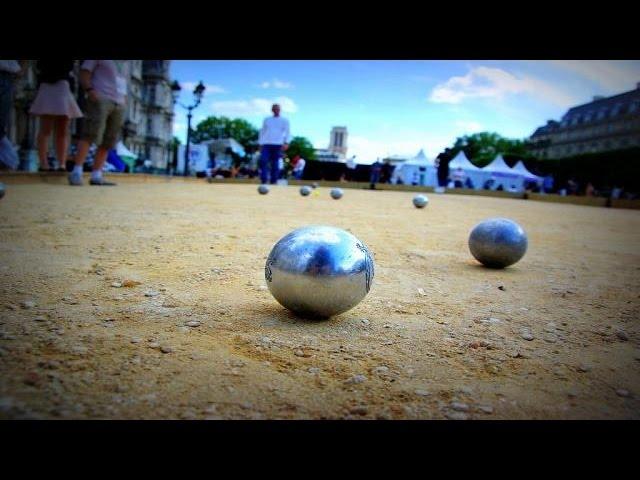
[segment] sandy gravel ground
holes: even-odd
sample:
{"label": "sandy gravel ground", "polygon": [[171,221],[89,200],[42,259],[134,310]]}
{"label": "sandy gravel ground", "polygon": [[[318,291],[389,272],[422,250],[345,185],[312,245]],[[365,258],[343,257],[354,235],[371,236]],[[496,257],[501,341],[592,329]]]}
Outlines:
{"label": "sandy gravel ground", "polygon": [[[506,199],[431,194],[429,207],[419,211],[411,205],[412,193],[347,190],[340,201],[330,199],[327,187],[304,199],[295,187],[276,187],[268,196],[257,195],[256,186],[174,182],[79,188],[47,183],[10,185],[0,207],[0,418],[178,419],[619,419],[640,418],[640,212]],[[377,265],[372,291],[358,307],[328,321],[302,321],[276,303],[265,287],[263,264],[273,244],[290,230],[306,224],[327,224],[346,228],[369,245]],[[468,233],[477,222],[491,216],[507,216],[519,222],[529,234],[529,251],[519,263],[500,272],[479,267],[467,249]]]}

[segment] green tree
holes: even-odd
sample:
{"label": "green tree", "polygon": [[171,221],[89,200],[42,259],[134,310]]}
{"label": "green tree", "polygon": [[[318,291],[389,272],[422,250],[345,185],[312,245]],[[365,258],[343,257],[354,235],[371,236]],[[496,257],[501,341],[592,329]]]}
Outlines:
{"label": "green tree", "polygon": [[315,150],[311,142],[306,138],[301,136],[297,136],[292,138],[286,153],[288,158],[293,159],[297,155],[299,155],[306,160],[316,160]]}
{"label": "green tree", "polygon": [[192,139],[194,143],[215,139],[224,138],[232,138],[242,145],[248,155],[258,149],[258,129],[246,120],[237,118],[233,119],[222,116],[220,117],[210,116],[198,124],[192,134]]}
{"label": "green tree", "polygon": [[457,138],[450,152],[452,156],[456,155],[462,150],[469,159],[479,167],[483,167],[490,163],[498,154],[502,154],[506,159],[516,157],[519,159],[528,160],[534,157],[528,152],[526,142],[523,140],[505,138],[494,132],[482,132]]}

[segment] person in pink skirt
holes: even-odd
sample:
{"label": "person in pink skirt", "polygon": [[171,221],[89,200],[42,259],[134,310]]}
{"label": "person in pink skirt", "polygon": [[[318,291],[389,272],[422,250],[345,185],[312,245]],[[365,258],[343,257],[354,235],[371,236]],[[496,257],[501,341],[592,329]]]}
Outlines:
{"label": "person in pink skirt", "polygon": [[71,119],[82,117],[82,113],[71,91],[71,83],[73,79],[71,75],[75,60],[38,60],[37,64],[39,87],[38,92],[29,112],[40,117],[40,125],[37,138],[40,164],[40,171],[52,171],[48,164],[49,139],[55,126],[55,143],[56,157],[58,164],[58,171],[65,171],[66,160],[69,147],[69,127]]}

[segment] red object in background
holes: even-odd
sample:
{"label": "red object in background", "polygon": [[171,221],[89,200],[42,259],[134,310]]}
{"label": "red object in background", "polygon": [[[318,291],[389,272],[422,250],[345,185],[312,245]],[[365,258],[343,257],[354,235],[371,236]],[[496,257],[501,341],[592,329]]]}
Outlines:
{"label": "red object in background", "polygon": [[290,162],[293,167],[295,167],[301,157],[299,156],[301,155],[296,155]]}

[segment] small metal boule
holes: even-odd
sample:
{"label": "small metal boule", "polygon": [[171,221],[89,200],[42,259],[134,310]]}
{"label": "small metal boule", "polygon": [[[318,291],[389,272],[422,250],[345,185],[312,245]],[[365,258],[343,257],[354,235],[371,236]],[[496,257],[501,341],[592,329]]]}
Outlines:
{"label": "small metal boule", "polygon": [[263,195],[269,193],[269,188],[267,185],[263,184],[261,184],[258,188],[258,192]]}
{"label": "small metal boule", "polygon": [[325,318],[345,312],[360,303],[370,290],[374,275],[374,262],[366,245],[352,234],[344,230],[329,226],[309,226],[294,230],[278,241],[271,250],[265,265],[265,278],[269,291],[282,306],[300,315],[315,318]]}
{"label": "small metal boule", "polygon": [[419,194],[420,195],[416,195],[413,199],[413,203],[416,208],[424,208],[428,203],[428,199],[425,195]]}
{"label": "small metal boule", "polygon": [[314,189],[318,188],[319,184],[317,182],[313,182],[311,186],[312,186],[313,190]]}
{"label": "small metal boule", "polygon": [[484,265],[491,268],[503,268],[518,262],[526,252],[528,244],[527,235],[520,225],[510,219],[502,218],[492,218],[484,221],[474,227],[469,236],[469,247],[473,256]]}
{"label": "small metal boule", "polygon": [[333,188],[330,193],[331,197],[336,200],[342,198],[343,194],[343,193],[342,189],[338,188]]}
{"label": "small metal boule", "polygon": [[306,196],[310,195],[312,191],[311,187],[307,186],[302,186],[300,189],[300,193],[302,196]]}

